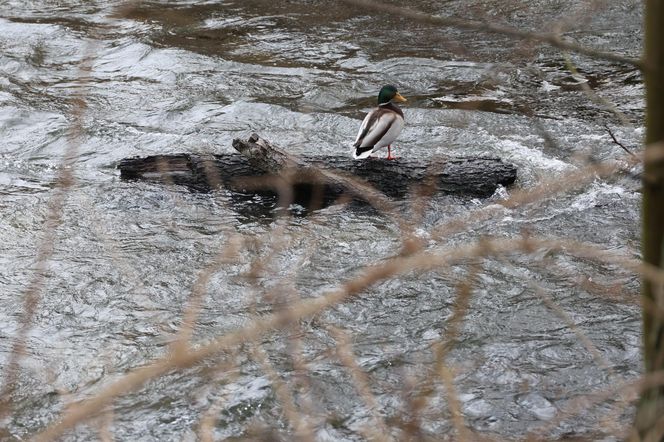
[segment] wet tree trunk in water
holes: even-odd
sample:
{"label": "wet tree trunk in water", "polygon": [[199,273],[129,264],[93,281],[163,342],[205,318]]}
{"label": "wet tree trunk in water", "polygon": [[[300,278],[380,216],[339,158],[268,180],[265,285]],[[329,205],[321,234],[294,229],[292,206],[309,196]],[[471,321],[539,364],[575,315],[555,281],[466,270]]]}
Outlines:
{"label": "wet tree trunk in water", "polygon": [[[664,104],[664,3],[660,0],[647,0],[645,7],[645,53],[646,125],[647,129],[643,185],[642,230],[642,241],[643,255],[645,262],[661,269],[664,268]],[[646,374],[664,371],[664,320],[653,312],[654,304],[664,309],[664,287],[644,279],[642,286],[643,309],[644,353]],[[642,441],[664,441],[664,386],[657,385],[643,390],[637,413],[636,425]]]}
{"label": "wet tree trunk in water", "polygon": [[237,139],[232,142],[237,154],[198,156],[191,154],[163,155],[122,159],[118,165],[123,179],[149,179],[183,185],[195,190],[206,191],[222,186],[232,191],[245,194],[274,195],[282,192],[289,193],[292,201],[307,207],[314,208],[328,205],[343,196],[358,200],[372,200],[386,196],[390,198],[406,198],[416,186],[431,192],[438,192],[485,197],[491,196],[499,186],[507,186],[515,181],[517,173],[516,167],[497,158],[448,158],[440,161],[420,162],[409,160],[388,161],[384,159],[353,160],[348,157],[332,156],[298,158],[290,155],[254,133],[248,140]]}

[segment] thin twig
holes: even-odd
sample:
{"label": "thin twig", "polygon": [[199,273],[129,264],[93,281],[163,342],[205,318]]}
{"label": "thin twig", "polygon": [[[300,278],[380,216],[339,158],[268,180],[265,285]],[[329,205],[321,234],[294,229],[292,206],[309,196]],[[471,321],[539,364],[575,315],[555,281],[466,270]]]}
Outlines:
{"label": "thin twig", "polygon": [[513,38],[536,42],[545,43],[557,48],[582,54],[593,58],[600,59],[631,65],[644,71],[645,67],[643,60],[623,56],[610,52],[606,52],[564,40],[556,33],[538,33],[520,30],[512,27],[489,23],[466,20],[456,18],[435,16],[411,9],[370,0],[340,0],[347,4],[364,8],[389,13],[394,15],[407,17],[417,21],[436,25],[503,35]]}
{"label": "thin twig", "polygon": [[638,158],[637,156],[622,143],[618,140],[608,125],[609,124],[605,124],[604,126],[609,134],[614,143],[621,147],[622,149],[634,158]]}
{"label": "thin twig", "polygon": [[[221,394],[213,403],[203,415],[199,423],[198,435],[201,442],[214,442],[214,437],[213,436],[215,424],[227,398],[227,394]],[[237,367],[237,363],[235,359],[236,354],[233,354],[229,359],[229,361],[219,365],[213,370],[216,372],[223,372],[226,377],[225,382],[229,383],[234,381],[238,378],[240,371]]]}
{"label": "thin twig", "polygon": [[565,65],[572,75],[573,77],[580,78],[584,80],[579,82],[578,85],[591,101],[598,105],[607,109],[613,113],[623,125],[631,125],[631,123],[627,117],[622,113],[614,103],[603,97],[593,90],[586,79],[579,71],[570,58],[569,53],[565,52],[563,55],[565,60]]}
{"label": "thin twig", "polygon": [[[546,307],[555,313],[558,317],[564,321],[567,326],[576,336],[581,343],[591,355],[598,366],[612,375],[616,374],[609,363],[601,354],[593,342],[576,324],[566,311],[551,298],[545,291],[543,287],[532,278],[528,278],[527,282],[535,294],[543,303]],[[510,261],[503,256],[497,256],[497,260],[506,266],[514,267],[514,263]]]}
{"label": "thin twig", "polygon": [[[235,331],[219,337],[191,351],[179,353],[176,358],[171,353],[131,372],[100,391],[97,395],[70,407],[59,420],[37,435],[33,440],[40,441],[51,440],[78,423],[94,416],[116,397],[138,389],[148,381],[175,370],[181,370],[198,364],[207,359],[238,345],[256,340],[268,331],[290,326],[301,319],[312,316],[356,296],[378,282],[414,271],[424,272],[449,266],[475,256],[477,252],[477,244],[454,247],[445,247],[386,260],[366,268],[364,272],[339,287],[317,298],[303,300],[286,309],[260,318]],[[641,261],[579,241],[559,239],[525,238],[519,239],[484,239],[483,244],[492,254],[530,253],[542,248],[615,265],[620,265],[656,283],[664,284],[664,271]]]}
{"label": "thin twig", "polygon": [[471,441],[470,435],[464,420],[460,402],[454,382],[453,372],[446,362],[447,356],[454,346],[459,336],[462,325],[469,308],[473,287],[476,283],[481,269],[480,257],[490,254],[484,241],[480,241],[476,248],[474,258],[469,268],[467,277],[457,285],[453,315],[447,321],[447,329],[443,341],[435,343],[433,347],[436,369],[432,375],[437,375],[441,381],[447,393],[447,401],[452,417],[452,422],[456,431],[458,440],[463,441]]}
{"label": "thin twig", "polygon": [[560,410],[554,418],[541,425],[540,427],[532,430],[526,440],[534,439],[536,435],[541,435],[554,428],[566,419],[582,413],[587,413],[589,409],[607,401],[618,399],[621,404],[625,402],[622,398],[629,396],[630,402],[632,402],[645,392],[651,389],[664,386],[664,371],[657,371],[655,372],[645,373],[638,378],[633,380],[627,381],[621,384],[613,384],[606,390],[578,397],[567,402],[564,408]]}
{"label": "thin twig", "polygon": [[99,422],[99,437],[101,442],[113,442],[114,440],[112,430],[111,432],[114,418],[114,413],[112,409],[107,409],[103,414]]}
{"label": "thin twig", "polygon": [[282,380],[270,361],[265,351],[260,344],[254,342],[251,346],[251,354],[253,359],[258,363],[269,379],[276,397],[281,405],[285,415],[294,430],[294,435],[297,440],[314,442],[314,437],[313,432],[308,423],[308,419],[297,407],[293,396],[286,382]]}
{"label": "thin twig", "polygon": [[359,365],[353,352],[348,335],[338,328],[330,326],[328,329],[335,339],[337,343],[336,348],[336,353],[343,365],[347,368],[350,373],[356,388],[360,396],[364,401],[374,421],[375,427],[368,432],[373,440],[388,441],[393,440],[384,421],[379,412],[379,406],[369,384],[369,378]]}
{"label": "thin twig", "polygon": [[81,90],[73,100],[72,123],[68,130],[67,137],[67,145],[61,166],[59,166],[53,194],[48,202],[48,212],[44,227],[44,232],[37,247],[34,271],[30,282],[23,292],[23,311],[4,373],[4,382],[0,391],[0,418],[11,412],[11,397],[14,390],[21,360],[25,354],[27,336],[33,325],[34,318],[46,283],[48,266],[49,262],[55,253],[56,231],[63,221],[63,213],[67,198],[75,182],[74,171],[80,144],[80,137],[83,132],[83,116],[87,106],[84,99],[85,88],[90,78],[89,74],[94,60],[92,43],[86,47],[85,53],[79,64],[80,82]]}
{"label": "thin twig", "polygon": [[220,250],[210,264],[200,272],[193,286],[189,297],[188,304],[184,311],[183,319],[177,339],[173,343],[171,351],[177,351],[184,346],[191,345],[190,341],[193,334],[196,321],[201,310],[204,299],[207,292],[207,286],[211,278],[219,269],[222,264],[227,263],[237,256],[242,245],[242,241],[238,235],[230,238],[226,247]]}
{"label": "thin twig", "polygon": [[[632,160],[628,159],[626,164],[622,162],[607,162],[588,165],[582,168],[576,169],[563,175],[542,180],[538,185],[530,189],[520,190],[513,190],[508,198],[502,201],[484,206],[448,220],[432,228],[430,232],[430,240],[441,241],[453,234],[469,228],[476,223],[487,220],[501,213],[506,209],[514,209],[531,203],[544,201],[548,198],[552,198],[561,193],[570,191],[587,184],[599,178],[611,176],[631,166],[640,162],[640,156]],[[662,149],[662,157],[664,157],[664,143]]]}

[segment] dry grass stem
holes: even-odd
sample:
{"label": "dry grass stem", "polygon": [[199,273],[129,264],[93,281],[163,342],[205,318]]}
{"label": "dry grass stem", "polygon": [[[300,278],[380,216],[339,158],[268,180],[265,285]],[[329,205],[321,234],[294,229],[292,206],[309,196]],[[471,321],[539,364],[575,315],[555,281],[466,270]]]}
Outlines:
{"label": "dry grass stem", "polygon": [[182,324],[177,339],[173,344],[172,351],[178,351],[182,350],[184,346],[188,345],[191,339],[196,321],[201,309],[207,290],[208,283],[213,275],[219,270],[222,265],[230,262],[237,257],[243,244],[242,238],[238,235],[229,238],[226,248],[222,249],[205,269],[201,270],[192,288],[188,301],[188,305],[185,309]]}
{"label": "dry grass stem", "polygon": [[645,66],[642,60],[619,55],[615,53],[602,51],[577,44],[563,39],[556,33],[538,33],[526,31],[511,27],[487,22],[479,22],[449,17],[436,16],[402,7],[371,0],[341,0],[345,3],[366,9],[388,13],[397,16],[407,17],[416,21],[444,27],[454,27],[460,29],[502,35],[515,39],[547,44],[553,47],[585,55],[590,57],[634,66],[643,70]]}
{"label": "dry grass stem", "polygon": [[101,442],[113,442],[114,440],[112,429],[113,422],[114,418],[114,414],[112,409],[107,409],[103,414],[99,422],[99,437]]}
{"label": "dry grass stem", "polygon": [[412,394],[418,388],[416,378],[403,373],[404,383],[401,391],[401,395],[406,406],[402,412],[400,426],[403,431],[403,435],[402,440],[410,441],[414,441],[422,439],[423,433],[421,426],[422,412],[427,403],[431,393],[431,386],[429,385],[425,388],[420,390],[420,394]]}
{"label": "dry grass stem", "polygon": [[[200,420],[199,425],[198,436],[201,442],[213,442],[214,438],[214,428],[219,415],[227,399],[226,395],[222,395],[213,402],[213,403],[205,412]],[[225,376],[225,381],[229,383],[234,381],[237,379],[239,371],[235,362],[236,353],[234,353],[227,359],[229,360],[215,367],[214,372],[223,372]]]}
{"label": "dry grass stem", "polygon": [[214,442],[214,429],[219,413],[222,410],[226,397],[221,397],[204,413],[199,425],[198,437],[201,442]]}
{"label": "dry grass stem", "polygon": [[590,409],[600,404],[610,401],[617,400],[619,405],[623,405],[626,403],[633,403],[639,396],[643,392],[655,387],[664,386],[664,371],[645,373],[639,378],[614,385],[605,390],[583,395],[569,401],[563,409],[559,410],[555,417],[529,433],[525,440],[540,440],[545,439],[550,430],[558,425],[566,419],[586,412]]}
{"label": "dry grass stem", "polygon": [[[581,79],[586,80],[579,82],[579,86],[584,93],[590,100],[601,108],[605,108],[615,115],[620,122],[625,126],[631,126],[631,123],[627,117],[618,109],[616,105],[607,99],[601,96],[590,87],[586,79],[578,70],[572,61],[568,53],[564,53],[565,63],[567,68],[574,77]],[[631,152],[627,150],[627,152],[634,156]]]}
{"label": "dry grass stem", "polygon": [[336,327],[328,326],[327,328],[336,341],[336,353],[340,361],[347,369],[351,376],[354,385],[372,417],[375,427],[370,429],[366,433],[371,436],[371,440],[384,441],[389,441],[393,440],[387,427],[380,413],[380,407],[371,389],[368,375],[364,371],[358,363],[353,351],[349,338],[346,333]]}
{"label": "dry grass stem", "polygon": [[293,379],[292,386],[294,393],[298,393],[300,408],[308,411],[308,425],[313,428],[317,427],[321,420],[317,415],[315,405],[312,400],[312,390],[308,375],[308,367],[307,362],[303,356],[303,346],[301,336],[304,332],[300,323],[298,328],[293,327],[293,335],[290,336],[288,341],[289,347],[289,351],[293,364]]}
{"label": "dry grass stem", "polygon": [[[591,355],[598,366],[614,376],[614,370],[606,359],[602,355],[589,337],[579,328],[575,322],[560,305],[557,304],[551,297],[547,295],[543,287],[531,278],[527,282],[535,294],[544,304],[548,308],[556,314],[576,336],[579,341]],[[513,266],[515,265],[502,256],[498,256],[497,259],[506,266]]]}
{"label": "dry grass stem", "polygon": [[529,204],[546,200],[562,193],[567,192],[594,181],[599,178],[605,178],[616,174],[637,163],[637,161],[632,161],[628,159],[623,162],[609,162],[591,165],[569,172],[557,177],[543,180],[540,184],[529,190],[514,190],[507,199],[468,212],[463,215],[447,220],[431,229],[430,236],[432,240],[440,241],[455,233],[459,232],[479,222],[487,220],[502,213],[506,208],[513,209]]}
{"label": "dry grass stem", "polygon": [[[477,246],[466,278],[457,285],[455,302],[452,315],[447,321],[447,328],[443,340],[433,345],[433,353],[435,357],[435,364],[436,368],[434,374],[438,376],[447,393],[447,402],[452,416],[452,420],[458,439],[464,441],[471,440],[464,419],[452,372],[446,361],[447,356],[452,349],[459,336],[461,327],[469,308],[473,287],[477,283],[477,279],[481,269],[479,258],[490,254],[485,241],[480,241]],[[429,381],[433,386],[433,378]],[[436,390],[432,387],[431,391]]]}
{"label": "dry grass stem", "polygon": [[[412,188],[407,203],[398,203],[356,176],[344,172],[305,167],[289,154],[280,176],[238,179],[235,184],[276,193],[277,204],[271,224],[263,234],[238,234],[233,226],[224,229],[224,242],[198,271],[183,308],[180,328],[164,355],[103,384],[96,393],[71,404],[69,396],[58,398],[64,405],[61,415],[30,440],[37,441],[57,440],[79,425],[87,423],[103,442],[113,442],[114,404],[117,398],[146,388],[147,383],[163,376],[206,364],[202,372],[221,385],[236,381],[242,368],[238,356],[251,358],[267,378],[294,440],[316,441],[318,427],[330,423],[315,410],[313,362],[305,357],[310,331],[304,321],[358,297],[377,284],[406,275],[467,270],[456,286],[454,303],[442,337],[422,350],[422,359],[433,357],[433,365],[411,377],[404,373],[403,394],[404,409],[397,424],[384,416],[382,397],[372,390],[374,379],[363,368],[353,348],[353,336],[338,327],[322,324],[336,344],[315,357],[338,358],[368,413],[366,426],[356,431],[369,440],[424,440],[427,436],[427,408],[436,394],[443,396],[448,410],[432,411],[436,419],[451,416],[452,434],[434,436],[470,442],[482,439],[466,422],[451,353],[463,334],[463,327],[487,258],[515,268],[517,258],[546,255],[564,255],[614,268],[633,279],[620,279],[609,288],[597,283],[588,289],[601,296],[632,283],[636,275],[664,290],[664,270],[643,262],[635,252],[621,252],[574,239],[521,234],[510,237],[477,237],[462,244],[454,244],[454,234],[472,232],[474,228],[517,208],[546,201],[599,180],[630,174],[645,164],[664,160],[664,142],[650,146],[642,153],[632,152],[605,126],[613,142],[629,153],[619,160],[594,163],[585,157],[575,169],[555,174],[529,189],[511,189],[507,198],[497,202],[498,192],[488,204],[424,229],[430,196],[436,192],[434,179]],[[326,205],[322,185],[341,186],[346,192],[337,202],[364,200],[386,219],[387,230],[402,242],[384,256],[380,256],[328,290],[299,288],[298,274],[322,247],[310,228],[293,229],[289,209],[296,200],[296,183],[316,183],[311,203],[314,210]],[[90,44],[78,67],[80,73],[71,107],[71,118],[66,147],[48,203],[42,235],[36,247],[34,267],[22,295],[22,312],[3,373],[0,418],[13,417],[13,400],[29,338],[49,277],[49,266],[56,253],[58,230],[63,222],[68,197],[74,185],[79,146],[85,134],[86,90],[96,51]],[[439,16],[373,0],[341,0],[346,5],[402,17],[429,25],[499,35],[525,42],[516,49],[532,55],[540,43],[562,50],[570,74],[583,78],[571,60],[570,52],[643,70],[649,68],[643,60],[584,46],[561,34],[608,6],[600,0],[581,1],[570,18],[551,24],[551,32],[533,32],[498,23]],[[530,432],[525,440],[545,439],[563,421],[600,405],[608,407],[601,424],[618,432],[614,423],[644,390],[664,385],[664,372],[647,373],[636,380],[624,380],[576,321],[534,278],[526,282],[539,300],[565,324],[613,383],[607,389],[571,398],[550,420]],[[194,339],[214,277],[229,263],[249,266],[243,274],[245,289],[232,294],[250,302],[243,326],[200,343]],[[92,209],[90,217],[94,235],[102,240],[116,268],[139,289],[145,288],[133,266],[115,249],[112,238],[99,228],[104,219]],[[194,431],[202,442],[212,442],[228,397],[221,391],[205,405]],[[593,103],[612,112],[623,125],[632,126],[627,116],[583,81],[578,85]],[[284,372],[271,352],[267,339],[286,340],[293,373]],[[206,159],[191,172],[204,174],[211,189],[222,186],[224,182],[212,159]],[[154,166],[166,184],[174,184],[172,164],[160,159]],[[664,439],[664,416],[642,441],[653,442]],[[641,299],[643,307],[654,316],[664,318],[664,307],[651,299]],[[168,10],[163,16],[188,27],[199,21]],[[557,143],[538,118],[533,121],[548,146],[556,150]],[[130,16],[140,2],[131,1],[116,8],[117,17]],[[503,67],[498,67],[481,80],[497,86]],[[267,431],[249,429],[244,437],[276,438]],[[323,223],[327,213],[317,219],[321,212],[309,213],[307,227]],[[170,189],[175,207],[184,207],[183,196]],[[41,64],[45,55],[43,47],[33,51]],[[538,116],[529,107],[523,112],[529,117]],[[10,433],[0,428],[0,438]],[[644,175],[645,184],[653,180]]]}
{"label": "dry grass stem", "polygon": [[[317,298],[303,300],[284,310],[261,317],[238,330],[219,337],[208,343],[176,355],[171,354],[135,370],[101,390],[97,395],[72,406],[58,421],[36,436],[35,440],[51,440],[78,423],[94,416],[115,397],[136,390],[150,380],[175,370],[191,367],[224,351],[245,343],[257,340],[266,332],[288,326],[303,318],[310,317],[359,294],[377,282],[414,271],[423,272],[449,266],[476,256],[478,247],[474,244],[456,247],[440,247],[434,250],[386,260],[378,264],[367,267],[364,272],[339,287]],[[530,253],[539,249],[545,249],[627,268],[657,283],[664,283],[664,272],[635,259],[625,257],[613,251],[606,251],[593,245],[566,239],[545,239],[528,237],[520,239],[485,239],[482,246],[494,256],[498,254]]]}
{"label": "dry grass stem", "polygon": [[[309,420],[296,405],[292,388],[281,379],[259,342],[265,333],[284,328],[295,328],[299,320],[310,317],[360,294],[373,284],[411,272],[427,272],[470,262],[468,278],[459,284],[453,313],[447,322],[447,330],[443,341],[433,345],[436,366],[421,395],[412,400],[413,426],[406,433],[412,436],[420,433],[418,416],[434,389],[436,375],[445,389],[453,423],[459,440],[472,440],[473,436],[465,424],[452,369],[446,364],[446,357],[460,334],[461,326],[468,310],[473,287],[481,270],[480,259],[494,257],[504,260],[515,254],[528,254],[542,249],[618,266],[659,284],[664,284],[664,272],[634,258],[603,250],[594,245],[571,240],[524,237],[503,239],[486,238],[473,243],[455,247],[442,246],[428,248],[414,236],[415,228],[424,218],[428,188],[417,189],[411,201],[412,219],[406,219],[392,201],[360,179],[338,172],[314,170],[313,174],[322,182],[342,183],[353,197],[361,196],[397,226],[404,243],[400,253],[364,268],[360,274],[317,298],[301,299],[294,284],[295,270],[282,277],[273,288],[261,289],[259,279],[279,273],[275,258],[293,244],[294,238],[286,233],[286,223],[277,221],[276,227],[254,242],[268,251],[264,256],[257,254],[247,275],[258,302],[259,292],[272,304],[272,312],[254,319],[242,328],[197,346],[192,344],[192,335],[205,298],[209,281],[222,264],[236,258],[247,241],[239,235],[232,237],[228,243],[198,275],[185,308],[181,328],[169,354],[129,373],[101,390],[95,396],[68,407],[61,419],[36,436],[34,440],[49,440],[78,424],[103,412],[99,433],[102,440],[111,440],[112,411],[106,409],[116,397],[140,389],[147,381],[174,371],[193,366],[224,351],[234,351],[240,345],[249,343],[252,356],[269,378],[286,417],[301,440],[315,440]],[[70,147],[58,178],[58,187],[49,205],[49,214],[42,243],[38,249],[35,276],[25,292],[24,315],[5,374],[5,393],[10,393],[28,332],[45,282],[46,265],[54,250],[55,232],[61,220],[67,190],[73,183],[72,165],[76,154],[76,138],[81,134],[80,118],[85,106],[82,99],[75,108],[80,112],[72,128]],[[637,164],[639,159],[626,148],[633,161],[593,164],[543,182],[535,188],[527,191],[513,191],[510,198],[437,225],[429,233],[431,239],[438,241],[505,210],[544,200],[587,184],[598,178],[609,177]],[[368,0],[343,0],[353,5],[399,15],[430,24],[498,34],[537,43],[545,43],[563,50],[643,68],[643,61],[581,46],[563,39],[559,33],[534,33],[496,24],[433,16],[409,9]],[[356,388],[371,414],[375,427],[367,434],[378,440],[390,438],[390,430],[380,415],[378,402],[371,390],[369,379],[357,362],[348,336],[338,328],[328,327],[337,342],[337,356],[350,373]],[[610,371],[611,367],[591,341],[562,309],[537,285],[532,283],[537,296],[569,326],[600,367]],[[302,179],[299,173],[288,173],[267,183],[277,189],[279,206],[288,207],[293,201],[293,183]],[[200,422],[200,440],[211,440],[215,419],[221,408],[221,398],[207,412]],[[296,372],[303,377],[307,370],[305,360],[300,357],[301,341],[296,337],[291,345]],[[626,124],[626,119],[615,106],[600,97],[586,85],[584,90],[593,101],[610,109]],[[213,187],[222,183],[211,164],[205,163],[206,173]],[[664,149],[650,150],[646,161],[664,158]],[[578,74],[568,57],[568,67],[573,74]],[[156,167],[163,172],[169,167],[159,162]],[[558,30],[571,23],[562,22],[557,25]],[[593,2],[588,9],[595,10],[599,2]],[[623,147],[609,129],[613,141]],[[282,221],[286,219],[286,211],[279,213]],[[302,398],[308,398],[306,387]]]}
{"label": "dry grass stem", "polygon": [[85,88],[90,79],[90,70],[94,60],[92,56],[94,49],[90,43],[86,48],[85,53],[78,65],[79,77],[78,85],[79,90],[72,100],[72,122],[68,130],[66,148],[62,162],[58,168],[54,191],[48,202],[47,209],[47,215],[42,236],[37,247],[33,275],[26,289],[22,294],[23,302],[23,311],[4,372],[4,381],[1,388],[0,411],[0,419],[11,412],[12,402],[12,395],[16,384],[20,363],[26,351],[26,342],[28,334],[33,325],[35,315],[46,283],[49,262],[54,255],[57,238],[56,232],[63,220],[63,212],[69,192],[75,183],[74,170],[78,156],[79,145],[83,130],[83,116],[87,106],[84,98]]}
{"label": "dry grass stem", "polygon": [[285,416],[292,426],[294,430],[294,435],[297,440],[313,442],[315,440],[313,432],[309,425],[307,417],[295,404],[295,400],[287,384],[281,378],[270,362],[263,348],[259,344],[253,343],[251,346],[251,354],[254,360],[258,362],[261,368],[269,378],[272,385],[274,393],[282,407]]}
{"label": "dry grass stem", "polygon": [[441,361],[437,363],[437,374],[441,381],[447,393],[446,397],[452,418],[452,423],[456,432],[457,440],[464,442],[465,441],[472,441],[472,438],[468,429],[466,426],[457,390],[454,384],[454,374],[441,357]]}
{"label": "dry grass stem", "polygon": [[592,17],[606,9],[609,5],[604,0],[593,0],[589,1],[585,0],[576,5],[551,27],[552,30],[559,35],[567,31],[573,31],[573,28],[582,25],[586,25],[591,21]]}
{"label": "dry grass stem", "polygon": [[540,298],[545,305],[556,314],[559,318],[563,320],[567,326],[575,335],[579,341],[590,354],[598,366],[611,374],[615,374],[614,371],[609,363],[602,355],[592,341],[576,324],[568,314],[544,292],[542,288],[538,286],[533,286],[534,292],[538,298]]}

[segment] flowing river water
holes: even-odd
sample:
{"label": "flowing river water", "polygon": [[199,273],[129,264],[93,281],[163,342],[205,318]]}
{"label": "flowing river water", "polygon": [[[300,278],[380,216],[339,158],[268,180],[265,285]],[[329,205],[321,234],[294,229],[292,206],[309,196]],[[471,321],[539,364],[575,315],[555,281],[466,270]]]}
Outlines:
{"label": "flowing river water", "polygon": [[[496,205],[514,193],[563,180],[590,164],[630,159],[610,135],[637,152],[643,136],[643,84],[636,68],[493,35],[445,28],[329,0],[256,1],[1,1],[0,6],[0,362],[3,382],[11,385],[11,411],[2,416],[1,440],[24,440],[57,420],[69,404],[91,397],[133,369],[165,355],[176,336],[195,284],[222,252],[229,255],[208,274],[193,339],[198,346],[279,309],[285,299],[319,297],[374,264],[400,253],[402,234],[390,218],[369,210],[336,206],[295,218],[245,214],[223,189],[202,195],[173,185],[121,181],[115,163],[128,156],[188,152],[202,154],[232,152],[231,140],[255,132],[298,155],[348,153],[362,116],[373,106],[379,86],[393,82],[409,100],[404,107],[407,124],[397,143],[396,154],[426,161],[435,157],[488,155],[517,165],[518,183],[486,200],[441,194],[426,200],[420,219],[412,213],[415,233],[432,247],[471,244],[479,238],[538,238],[583,241],[628,258],[639,258],[639,168],[625,174],[591,177],[583,184],[530,202],[509,208]],[[622,267],[543,248],[530,253],[463,261],[458,266],[382,279],[351,300],[299,321],[296,327],[263,335],[260,342],[272,372],[249,344],[189,369],[174,371],[113,402],[112,413],[65,433],[64,440],[90,440],[109,433],[118,441],[197,440],[205,416],[212,415],[209,433],[215,440],[253,438],[292,440],[294,422],[275,386],[280,379],[317,440],[362,440],[377,416],[396,438],[407,434],[407,420],[417,413],[421,439],[454,440],[454,402],[474,438],[520,439],[531,432],[544,438],[619,439],[630,426],[634,407],[613,389],[641,374],[639,279]],[[632,57],[641,55],[642,1],[415,1],[407,6],[428,13],[494,22],[536,31],[562,29],[571,41]],[[445,364],[453,370],[455,392],[427,381],[437,369],[432,349],[457,327]],[[436,239],[429,234],[436,226],[493,205],[498,207],[488,219],[472,216],[465,228]],[[29,326],[16,377],[7,380],[15,339],[26,320]],[[337,329],[343,330],[359,372],[337,355]],[[467,310],[459,322],[457,293],[470,280]],[[434,388],[418,414],[411,400]],[[369,393],[361,393],[357,372],[364,373]],[[32,315],[25,299],[37,294]],[[595,393],[608,393],[608,399],[592,402]],[[74,180],[61,180],[64,166]]]}

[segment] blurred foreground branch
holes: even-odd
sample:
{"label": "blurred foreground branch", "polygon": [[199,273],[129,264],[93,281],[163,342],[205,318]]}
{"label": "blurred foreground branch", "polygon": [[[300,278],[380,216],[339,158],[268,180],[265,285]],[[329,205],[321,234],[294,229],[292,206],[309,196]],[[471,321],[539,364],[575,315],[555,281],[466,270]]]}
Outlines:
{"label": "blurred foreground branch", "polygon": [[366,9],[388,13],[409,18],[417,21],[445,27],[454,27],[459,29],[497,34],[517,39],[547,44],[557,48],[582,54],[593,58],[600,59],[631,65],[643,70],[645,66],[642,60],[624,56],[611,52],[602,51],[565,40],[558,33],[541,33],[526,31],[493,23],[472,21],[457,18],[436,16],[402,7],[371,0],[340,0],[344,3]]}
{"label": "blurred foreground branch", "polygon": [[484,239],[481,244],[473,244],[456,247],[442,247],[429,251],[420,251],[407,256],[399,256],[368,267],[361,274],[319,297],[296,302],[287,309],[264,316],[231,333],[221,336],[211,342],[189,350],[169,354],[147,365],[134,370],[105,388],[95,396],[67,408],[60,420],[35,437],[37,441],[50,441],[78,423],[96,416],[118,396],[137,390],[150,380],[164,375],[174,370],[186,369],[242,344],[256,341],[267,332],[288,326],[304,318],[310,317],[357,295],[378,282],[412,272],[425,272],[454,265],[481,254],[489,256],[523,253],[529,254],[545,248],[550,252],[563,253],[582,258],[620,266],[639,274],[656,284],[664,284],[664,271],[611,251],[603,250],[593,245],[572,240],[533,238],[525,236],[520,239]]}

